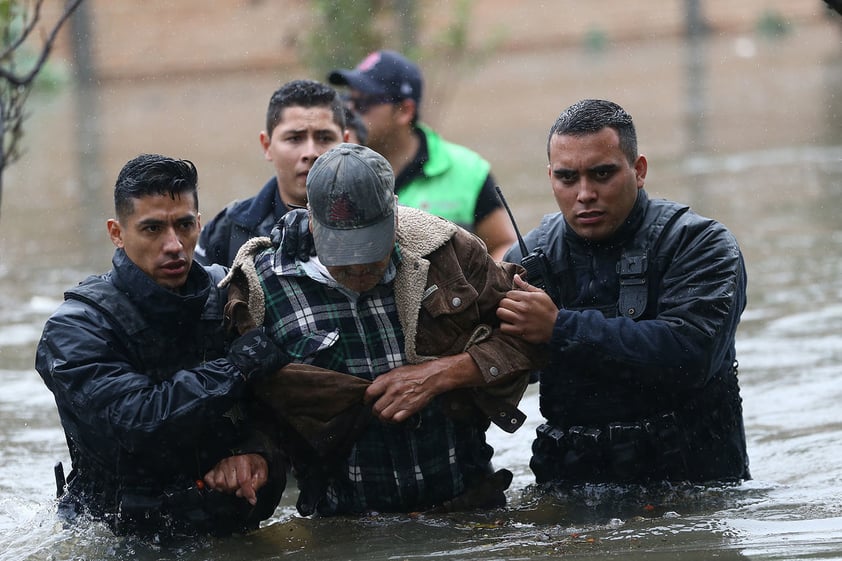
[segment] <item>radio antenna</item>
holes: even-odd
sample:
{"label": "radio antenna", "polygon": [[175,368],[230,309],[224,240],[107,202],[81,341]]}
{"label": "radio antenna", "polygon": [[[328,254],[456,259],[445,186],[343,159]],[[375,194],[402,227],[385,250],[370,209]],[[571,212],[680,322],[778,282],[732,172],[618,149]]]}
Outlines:
{"label": "radio antenna", "polygon": [[523,257],[527,256],[529,252],[519,230],[512,212],[505,198],[499,185],[494,185],[499,198],[508,214],[511,222],[516,234],[521,253]]}

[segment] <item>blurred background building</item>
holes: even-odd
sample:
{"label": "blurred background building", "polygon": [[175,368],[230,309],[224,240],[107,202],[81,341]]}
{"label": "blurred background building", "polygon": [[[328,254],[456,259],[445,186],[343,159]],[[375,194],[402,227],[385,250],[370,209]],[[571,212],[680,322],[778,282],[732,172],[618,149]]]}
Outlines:
{"label": "blurred background building", "polygon": [[[329,54],[337,63],[359,60],[357,49],[382,45],[398,50],[414,50],[418,56],[440,49],[461,48],[464,55],[487,50],[490,44],[495,52],[580,46],[596,49],[609,42],[638,41],[705,30],[715,34],[765,30],[769,32],[827,17],[828,10],[822,0],[571,0],[474,0],[217,0],[210,2],[203,0],[84,0],[75,20],[84,19],[82,44],[89,49],[99,79],[131,78],[274,69],[306,70],[314,58],[313,43],[332,50]],[[46,7],[45,20],[52,20],[63,5],[60,0],[51,0]],[[57,55],[69,56],[70,42],[65,40]]]}

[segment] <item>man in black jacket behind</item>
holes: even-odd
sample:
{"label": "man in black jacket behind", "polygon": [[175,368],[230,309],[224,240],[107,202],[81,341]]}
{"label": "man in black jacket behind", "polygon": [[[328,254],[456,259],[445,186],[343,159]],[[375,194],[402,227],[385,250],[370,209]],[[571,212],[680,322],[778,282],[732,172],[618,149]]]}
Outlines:
{"label": "man in black jacket behind", "polygon": [[[560,212],[545,216],[540,225],[524,238],[532,260],[544,263],[546,292],[536,288],[542,278],[516,279],[519,290],[511,291],[498,308],[502,332],[547,345],[552,359],[540,373],[540,408],[547,422],[538,428],[530,465],[538,483],[557,483],[738,480],[750,478],[735,355],[735,333],[746,302],[746,277],[743,259],[735,237],[721,224],[690,211],[686,206],[659,199],[650,200],[643,189],[648,161],[638,151],[633,119],[618,105],[604,100],[583,100],[564,110],[551,129],[548,140],[548,175]],[[504,256],[506,261],[520,262],[523,254],[516,245]],[[539,247],[546,257],[536,257]]]}
{"label": "man in black jacket behind", "polygon": [[196,260],[204,265],[217,264],[230,267],[240,247],[250,238],[269,235],[273,227],[290,209],[304,208],[307,204],[305,183],[309,171],[318,156],[339,143],[348,140],[350,132],[346,130],[345,109],[338,94],[333,88],[313,80],[293,80],[283,85],[271,95],[266,114],[266,128],[260,132],[259,139],[266,160],[272,163],[275,173],[255,196],[232,202],[204,226],[196,250]]}
{"label": "man in black jacket behind", "polygon": [[270,440],[256,430],[243,401],[248,383],[288,363],[286,355],[257,328],[231,342],[222,323],[227,292],[216,287],[227,271],[219,265],[205,268],[192,260],[200,228],[196,170],[191,162],[157,155],[142,155],[128,162],[119,174],[114,191],[116,218],[107,221],[109,235],[116,248],[110,273],[92,276],[65,293],[65,301],[47,321],[37,349],[36,368],[56,399],[73,466],[64,490],[59,472],[60,510],[71,517],[82,511],[107,522],[114,532],[166,537],[171,535],[203,533],[224,534],[252,529],[275,511],[285,484],[285,468]]}

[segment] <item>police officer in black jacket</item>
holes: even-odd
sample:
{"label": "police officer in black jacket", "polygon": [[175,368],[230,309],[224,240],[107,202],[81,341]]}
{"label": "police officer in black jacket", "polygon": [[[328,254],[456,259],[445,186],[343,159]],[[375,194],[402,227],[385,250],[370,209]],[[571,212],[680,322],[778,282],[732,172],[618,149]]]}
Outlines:
{"label": "police officer in black jacket", "polygon": [[306,206],[306,177],[316,158],[330,148],[349,139],[349,132],[346,128],[346,110],[338,93],[331,87],[313,80],[294,80],[284,84],[271,95],[266,114],[266,128],[260,133],[259,138],[265,158],[273,164],[275,175],[252,197],[230,203],[205,225],[200,235],[196,249],[196,260],[204,265],[217,264],[230,267],[240,247],[251,238],[269,235],[275,225],[289,210]]}
{"label": "police officer in black jacket", "polygon": [[[522,282],[502,301],[498,310],[503,332],[547,345],[552,359],[540,373],[540,408],[547,421],[538,428],[530,465],[538,482],[615,482],[740,480],[750,478],[737,376],[735,332],[746,303],[746,273],[738,242],[723,225],[670,201],[650,199],[643,188],[648,162],[638,151],[633,119],[614,102],[585,99],[564,110],[551,129],[548,140],[549,178],[560,212],[545,216],[539,226],[524,237],[528,255],[544,254],[546,278]],[[523,252],[515,245],[504,260],[520,262]],[[533,286],[543,280],[549,289],[545,292]]]}
{"label": "police officer in black jacket", "polygon": [[37,349],[36,368],[55,397],[73,465],[65,488],[59,471],[60,510],[71,517],[83,512],[107,522],[115,532],[159,536],[202,533],[225,534],[253,529],[275,511],[285,484],[285,467],[270,439],[260,431],[245,399],[249,382],[288,363],[286,355],[258,328],[231,342],[222,323],[227,294],[216,286],[227,270],[219,266],[203,267],[192,261],[200,228],[196,170],[191,162],[158,155],[142,155],[128,162],[119,174],[114,191],[116,218],[107,221],[109,235],[116,248],[111,272],[92,276],[65,293],[65,301],[46,323]]}

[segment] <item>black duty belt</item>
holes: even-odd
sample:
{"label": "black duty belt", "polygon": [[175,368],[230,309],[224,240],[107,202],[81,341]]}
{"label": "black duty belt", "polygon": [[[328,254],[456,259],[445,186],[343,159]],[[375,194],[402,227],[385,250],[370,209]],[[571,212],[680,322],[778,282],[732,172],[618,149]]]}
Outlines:
{"label": "black duty belt", "polygon": [[652,418],[634,422],[612,422],[599,426],[570,426],[564,429],[545,422],[536,429],[538,437],[533,446],[533,458],[531,465],[540,481],[559,479],[623,481],[656,476],[660,472],[672,474],[682,474],[686,472],[686,463],[684,457],[686,435],[678,424],[674,413],[670,412]]}
{"label": "black duty belt", "polygon": [[668,412],[657,417],[635,422],[610,422],[604,425],[591,427],[587,426],[575,425],[563,429],[548,423],[540,425],[537,429],[538,436],[549,440],[556,445],[563,447],[582,448],[622,443],[641,438],[660,438],[667,432],[679,429],[674,412]]}

